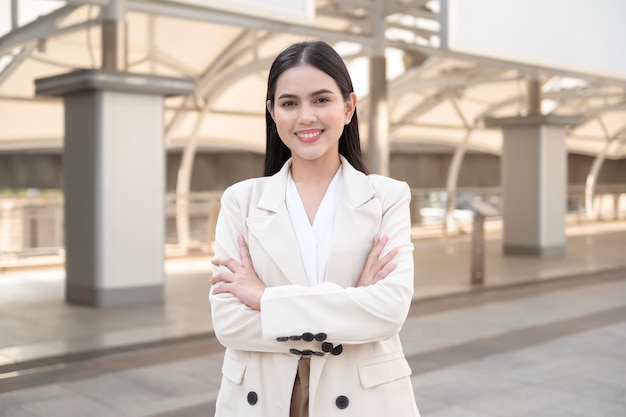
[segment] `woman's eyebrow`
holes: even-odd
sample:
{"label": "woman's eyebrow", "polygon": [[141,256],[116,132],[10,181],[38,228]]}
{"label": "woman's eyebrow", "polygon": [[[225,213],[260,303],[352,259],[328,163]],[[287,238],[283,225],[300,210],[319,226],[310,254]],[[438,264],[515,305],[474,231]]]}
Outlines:
{"label": "woman's eyebrow", "polygon": [[333,91],[326,89],[322,89],[318,90],[309,94],[309,97],[318,96],[316,95],[325,94],[334,94]]}
{"label": "woman's eyebrow", "polygon": [[[330,90],[326,89],[321,89],[311,93],[307,96],[312,97],[322,94],[334,94],[334,92]],[[298,96],[294,94],[286,93],[282,93],[278,98],[278,100],[285,99],[289,99],[298,98]]]}

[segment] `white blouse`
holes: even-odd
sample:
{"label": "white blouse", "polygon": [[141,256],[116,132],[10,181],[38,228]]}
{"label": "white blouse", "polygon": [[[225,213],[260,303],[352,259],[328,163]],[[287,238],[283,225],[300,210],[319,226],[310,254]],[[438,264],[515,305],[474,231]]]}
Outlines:
{"label": "white blouse", "polygon": [[294,181],[289,172],[286,194],[286,204],[298,243],[304,264],[307,277],[310,286],[321,284],[324,280],[325,269],[329,256],[335,214],[342,187],[341,165],[330,183],[318,209],[312,224],[310,222]]}

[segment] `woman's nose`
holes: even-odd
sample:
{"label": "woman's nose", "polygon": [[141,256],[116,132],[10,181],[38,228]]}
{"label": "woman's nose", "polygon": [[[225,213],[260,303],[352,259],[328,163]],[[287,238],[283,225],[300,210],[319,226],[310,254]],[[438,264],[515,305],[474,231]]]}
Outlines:
{"label": "woman's nose", "polygon": [[314,111],[312,107],[308,105],[301,105],[299,114],[298,121],[301,124],[309,124],[315,121],[316,117]]}

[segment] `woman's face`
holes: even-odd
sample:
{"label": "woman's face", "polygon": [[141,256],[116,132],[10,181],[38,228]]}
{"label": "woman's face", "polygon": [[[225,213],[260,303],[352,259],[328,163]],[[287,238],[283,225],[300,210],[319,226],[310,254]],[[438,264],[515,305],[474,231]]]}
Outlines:
{"label": "woman's face", "polygon": [[273,109],[267,101],[268,109],[277,127],[278,133],[282,141],[291,151],[294,160],[319,161],[326,159],[335,162],[338,158],[338,144],[345,125],[349,123],[353,115],[356,103],[356,96],[352,92],[349,101],[345,101],[335,80],[324,72],[310,65],[303,65],[288,69],[277,79]]}

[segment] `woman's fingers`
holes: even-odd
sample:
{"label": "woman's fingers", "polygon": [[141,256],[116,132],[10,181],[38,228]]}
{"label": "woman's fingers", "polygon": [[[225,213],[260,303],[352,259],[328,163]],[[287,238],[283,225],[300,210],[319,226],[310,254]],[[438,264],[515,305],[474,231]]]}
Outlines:
{"label": "woman's fingers", "polygon": [[385,246],[389,240],[388,236],[384,236],[376,239],[368,258],[371,257],[369,264],[370,268],[374,269],[375,274],[386,265],[390,260],[394,258],[397,253],[397,248],[394,248],[381,258],[381,254]]}
{"label": "woman's fingers", "polygon": [[238,272],[241,268],[241,266],[236,260],[232,258],[224,259],[219,258],[215,258],[211,260],[212,264],[216,266],[224,266],[234,273]]}
{"label": "woman's fingers", "polygon": [[238,239],[240,253],[242,261],[242,267],[245,269],[252,269],[252,260],[250,255],[249,250],[244,238],[240,235]]}
{"label": "woman's fingers", "polygon": [[377,282],[387,277],[392,271],[396,269],[397,265],[397,263],[393,262],[389,262],[382,267],[375,276],[373,283]]}
{"label": "woman's fingers", "polygon": [[209,281],[209,285],[213,285],[219,282],[232,282],[233,280],[233,274],[231,273],[222,272],[214,275],[212,277]]}
{"label": "woman's fingers", "polygon": [[227,267],[230,271],[234,273],[239,272],[243,269],[252,269],[252,262],[250,254],[246,243],[244,238],[240,236],[238,239],[238,243],[241,257],[241,264],[236,260],[232,258],[225,259],[223,258],[215,258],[211,260],[212,264],[218,266],[223,266]]}
{"label": "woman's fingers", "polygon": [[389,251],[385,256],[379,259],[378,264],[379,269],[383,267],[389,263],[392,259],[394,259],[398,252],[398,251],[397,247],[395,247]]}
{"label": "woman's fingers", "polygon": [[391,261],[394,259],[398,252],[398,248],[392,248],[388,253],[381,257],[382,252],[389,241],[389,236],[375,237],[373,243],[372,248],[366,259],[366,262],[360,277],[355,286],[364,286],[371,285],[385,278],[395,269],[397,265]]}
{"label": "woman's fingers", "polygon": [[249,307],[260,311],[260,300],[263,294],[265,287],[255,272],[247,244],[244,238],[240,236],[238,239],[239,250],[241,258],[241,263],[231,258],[225,259],[217,258],[212,260],[213,265],[220,266],[224,266],[228,269],[219,272],[213,277],[209,281],[211,285],[218,284],[213,287],[213,294],[230,293]]}
{"label": "woman's fingers", "polygon": [[384,247],[389,240],[387,236],[381,237],[375,237],[373,245],[368,256],[368,260],[370,264],[374,264],[377,262]]}
{"label": "woman's fingers", "polygon": [[221,284],[213,287],[212,292],[213,295],[224,293],[229,293],[232,291],[231,288],[230,283],[222,282]]}

